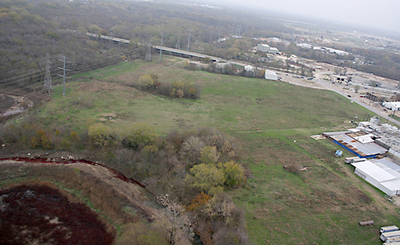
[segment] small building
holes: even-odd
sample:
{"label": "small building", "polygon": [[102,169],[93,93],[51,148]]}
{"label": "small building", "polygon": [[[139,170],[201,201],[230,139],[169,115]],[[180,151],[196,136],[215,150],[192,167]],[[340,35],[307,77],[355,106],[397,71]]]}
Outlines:
{"label": "small building", "polygon": [[277,74],[273,71],[269,70],[265,70],[265,79],[271,80],[275,80],[274,81],[278,80],[278,78]]}
{"label": "small building", "polygon": [[388,109],[392,110],[393,111],[399,110],[400,108],[400,102],[398,101],[394,102],[383,102],[382,105],[383,106]]}
{"label": "small building", "polygon": [[373,101],[378,102],[383,102],[387,99],[384,97],[373,93],[367,92],[366,96],[364,97],[366,98]]}
{"label": "small building", "polygon": [[297,46],[305,49],[311,49],[314,47],[312,45],[305,43],[300,43],[296,44]]}
{"label": "small building", "polygon": [[257,46],[257,50],[263,52],[268,52],[270,50],[270,46],[267,44],[258,44]]}
{"label": "small building", "polygon": [[350,78],[346,76],[335,75],[333,76],[335,81],[340,83],[345,82],[347,83],[351,81],[351,80]]}
{"label": "small building", "polygon": [[244,67],[245,71],[248,72],[254,72],[254,67],[250,65],[248,65]]}
{"label": "small building", "polygon": [[277,48],[271,47],[267,44],[258,44],[257,46],[257,50],[265,53],[278,54],[280,54],[279,50]]}

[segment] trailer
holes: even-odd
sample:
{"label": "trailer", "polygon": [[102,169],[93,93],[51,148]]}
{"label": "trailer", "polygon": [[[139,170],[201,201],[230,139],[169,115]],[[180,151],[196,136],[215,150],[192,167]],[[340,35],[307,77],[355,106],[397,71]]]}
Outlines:
{"label": "trailer", "polygon": [[385,243],[390,244],[400,244],[400,237],[391,237],[393,238],[388,238],[385,242]]}
{"label": "trailer", "polygon": [[400,231],[392,231],[390,232],[385,232],[381,234],[380,238],[383,242],[387,242],[385,241],[389,239],[387,238],[391,238],[398,237],[400,238]]}
{"label": "trailer", "polygon": [[362,162],[366,160],[367,159],[356,157],[348,157],[346,158],[345,159],[345,163],[349,164],[353,163]]}
{"label": "trailer", "polygon": [[395,225],[391,225],[393,226],[385,226],[380,228],[380,233],[395,231],[397,231],[400,229]]}

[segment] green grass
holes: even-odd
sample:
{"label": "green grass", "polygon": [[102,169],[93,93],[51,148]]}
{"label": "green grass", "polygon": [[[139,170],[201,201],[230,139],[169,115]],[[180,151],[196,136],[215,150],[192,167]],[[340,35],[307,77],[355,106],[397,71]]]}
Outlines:
{"label": "green grass", "polygon": [[395,120],[400,121],[400,117],[396,115],[392,114],[389,116],[395,119]]}
{"label": "green grass", "polygon": [[[355,115],[373,114],[362,107],[333,92],[300,87],[284,83],[265,80],[213,74],[199,71],[194,72],[180,69],[173,59],[168,67],[158,63],[132,62],[124,62],[119,65],[77,75],[67,86],[67,95],[62,97],[62,86],[55,86],[55,95],[52,100],[40,109],[39,118],[47,125],[66,126],[76,130],[86,130],[89,125],[95,122],[102,122],[116,128],[133,122],[145,122],[154,126],[159,133],[164,135],[173,129],[188,130],[203,126],[214,127],[234,136],[242,143],[241,163],[247,166],[251,174],[246,187],[232,192],[235,202],[245,210],[248,230],[252,242],[256,244],[379,244],[378,230],[380,225],[400,224],[397,209],[385,201],[379,192],[354,175],[352,167],[344,164],[343,158],[336,158],[333,153],[340,147],[327,140],[316,141],[308,136],[327,131],[343,130],[353,126],[349,121],[354,119]],[[160,81],[186,81],[201,83],[203,97],[199,100],[173,99],[142,92],[126,85],[135,81],[139,76],[146,74],[156,74]],[[302,167],[308,167],[306,171],[290,172],[282,167],[296,163]],[[368,227],[359,227],[358,222],[371,219],[376,222],[376,226]],[[107,112],[117,115],[112,120],[104,119]],[[344,156],[352,156],[347,151]]]}
{"label": "green grass", "polygon": [[[54,99],[44,107],[41,114],[48,124],[64,124],[66,121],[78,128],[84,127],[89,119],[99,121],[104,113],[115,113],[120,120],[113,124],[142,121],[155,126],[159,132],[167,132],[174,128],[190,129],[205,125],[227,131],[251,131],[258,130],[262,131],[296,129],[331,128],[350,120],[356,115],[363,115],[368,111],[357,105],[353,105],[346,99],[332,92],[303,88],[288,84],[264,80],[211,74],[199,71],[192,72],[172,66],[166,66],[150,63],[130,63],[126,62],[119,65],[98,70],[76,76],[76,80],[67,84],[66,91],[66,96],[62,96],[62,86],[56,86]],[[136,79],[143,74],[156,74],[161,81],[183,81],[200,82],[203,89],[201,100],[173,99],[144,93],[123,85]],[[73,105],[81,99],[93,104],[88,108],[83,105]],[[163,118],[162,124],[159,118]]]}

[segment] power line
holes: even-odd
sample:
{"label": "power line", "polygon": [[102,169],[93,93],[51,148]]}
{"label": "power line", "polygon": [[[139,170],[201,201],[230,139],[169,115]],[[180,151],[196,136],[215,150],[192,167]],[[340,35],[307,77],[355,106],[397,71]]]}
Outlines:
{"label": "power line", "polygon": [[[35,96],[40,94],[44,91],[40,85],[43,84],[43,80],[46,76],[46,70],[40,70],[3,80],[0,84],[0,90],[5,94],[21,96]],[[78,73],[83,71],[87,71],[96,69],[119,63],[121,60],[120,58],[122,55],[135,56],[144,50],[146,48],[143,46],[137,48],[120,53],[114,54],[99,60],[80,60],[73,62],[65,62],[65,66],[52,68],[50,70],[52,77],[56,76],[57,77],[61,75],[56,73],[60,70],[64,71],[62,76],[60,77],[67,78],[64,73],[68,70],[70,74]],[[57,80],[51,82],[54,84],[58,84],[61,83]],[[62,93],[65,94],[65,83],[63,79],[64,88]],[[60,60],[63,62],[65,60]]]}

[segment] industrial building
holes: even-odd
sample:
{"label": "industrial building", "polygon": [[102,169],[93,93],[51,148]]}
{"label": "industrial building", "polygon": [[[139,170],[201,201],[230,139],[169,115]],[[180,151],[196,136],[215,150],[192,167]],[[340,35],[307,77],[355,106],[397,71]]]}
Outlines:
{"label": "industrial building", "polygon": [[351,78],[350,78],[346,76],[334,75],[333,78],[334,76],[334,81],[335,81],[339,83],[346,82],[346,83],[351,82]]}
{"label": "industrial building", "polygon": [[394,102],[383,102],[382,105],[383,106],[386,108],[394,111],[399,110],[400,106],[400,102],[398,101]]}
{"label": "industrial building", "polygon": [[362,178],[366,181],[385,193],[389,196],[394,196],[400,194],[400,166],[394,163],[387,158],[382,159],[368,160],[363,162],[351,163],[355,168],[355,174]]}
{"label": "industrial building", "polygon": [[387,99],[383,96],[380,96],[376,94],[368,92],[367,93],[365,96],[365,98],[366,98],[372,101],[379,102],[383,102]]}
{"label": "industrial building", "polygon": [[372,134],[368,134],[356,129],[351,130],[339,132],[329,132],[323,133],[324,136],[330,139],[335,143],[339,145],[361,158],[374,158],[386,154],[389,150],[375,143],[376,136]]}
{"label": "industrial building", "polygon": [[267,44],[258,44],[257,46],[257,50],[265,53],[278,54],[280,54],[279,50],[277,48],[271,47]]}
{"label": "industrial building", "polygon": [[356,168],[354,173],[389,196],[400,195],[400,166],[390,159],[386,157],[387,151],[395,156],[400,157],[400,131],[397,127],[386,124],[381,124],[379,118],[373,116],[369,122],[360,122],[356,128],[347,131],[322,133],[323,135],[349,151],[358,156],[345,158],[345,162],[350,164]]}

